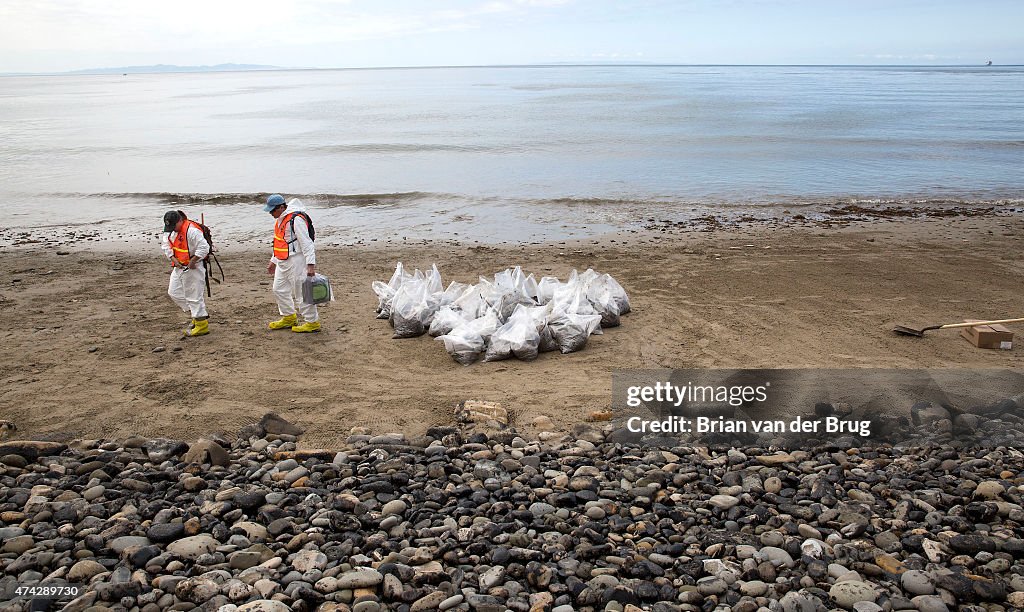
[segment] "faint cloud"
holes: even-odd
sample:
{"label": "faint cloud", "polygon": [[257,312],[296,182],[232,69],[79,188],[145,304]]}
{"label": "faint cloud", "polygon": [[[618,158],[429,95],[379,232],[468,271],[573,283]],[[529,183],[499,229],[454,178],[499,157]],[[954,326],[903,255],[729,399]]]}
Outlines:
{"label": "faint cloud", "polygon": [[571,4],[574,0],[509,0],[505,1],[495,1],[487,2],[478,6],[474,12],[478,14],[490,14],[514,12],[518,11],[522,12],[532,8],[554,8]]}
{"label": "faint cloud", "polygon": [[508,2],[488,2],[481,5],[477,9],[480,14],[508,12],[515,9],[515,5]]}
{"label": "faint cloud", "polygon": [[898,54],[883,53],[879,54],[858,54],[856,57],[863,59],[867,59],[893,61],[940,61],[961,60],[963,56],[958,56],[940,55],[931,53],[919,54]]}
{"label": "faint cloud", "polygon": [[515,3],[522,6],[541,7],[555,7],[570,4],[573,0],[515,0]]}
{"label": "faint cloud", "polygon": [[498,15],[523,16],[531,11],[567,5],[573,0],[504,0],[481,3],[440,2],[424,3],[422,10],[408,10],[408,5],[349,0],[308,0],[300,3],[274,0],[176,0],[172,3],[149,0],[108,0],[104,2],[85,0],[5,0],[0,5],[0,50],[20,51],[33,50],[174,50],[175,46],[193,48],[220,48],[236,46],[242,49],[260,47],[391,38],[421,33],[482,27],[486,18]]}

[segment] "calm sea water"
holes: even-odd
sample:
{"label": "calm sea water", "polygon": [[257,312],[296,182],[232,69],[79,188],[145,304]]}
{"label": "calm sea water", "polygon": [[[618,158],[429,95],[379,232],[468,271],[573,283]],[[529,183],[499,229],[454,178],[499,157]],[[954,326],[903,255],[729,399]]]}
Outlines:
{"label": "calm sea water", "polygon": [[432,220],[477,212],[476,220],[499,232],[503,223],[481,218],[480,210],[515,210],[524,219],[560,206],[598,208],[626,200],[632,207],[688,205],[725,207],[777,202],[802,204],[824,198],[993,200],[1024,198],[1024,67],[879,67],[562,66],[257,72],[104,76],[0,77],[0,198],[23,226],[41,223],[40,210],[52,221],[89,223],[117,208],[146,216],[189,193],[211,205],[247,203],[266,191],[310,195],[313,208],[339,209],[337,223],[358,223],[356,210],[386,208],[407,227],[428,230]]}

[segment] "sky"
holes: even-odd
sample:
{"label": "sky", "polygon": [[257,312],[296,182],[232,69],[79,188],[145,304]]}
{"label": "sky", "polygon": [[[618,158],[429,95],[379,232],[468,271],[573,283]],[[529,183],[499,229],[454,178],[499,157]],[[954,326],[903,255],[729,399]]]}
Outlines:
{"label": "sky", "polygon": [[1000,0],[386,0],[4,0],[0,5],[0,72],[55,72],[94,68],[160,64],[201,65],[232,63],[318,68],[618,62],[704,64],[977,64],[991,60],[996,64],[1024,64],[1024,0]]}

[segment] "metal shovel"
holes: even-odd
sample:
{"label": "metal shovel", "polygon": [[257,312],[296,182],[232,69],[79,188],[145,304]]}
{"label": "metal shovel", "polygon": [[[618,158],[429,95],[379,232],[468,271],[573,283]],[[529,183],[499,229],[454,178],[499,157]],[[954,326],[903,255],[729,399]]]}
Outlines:
{"label": "metal shovel", "polygon": [[950,324],[930,326],[919,329],[915,329],[903,326],[896,326],[893,331],[898,334],[911,336],[922,337],[926,331],[945,329],[962,328],[996,324],[1024,322],[1024,318],[983,321],[978,321]]}

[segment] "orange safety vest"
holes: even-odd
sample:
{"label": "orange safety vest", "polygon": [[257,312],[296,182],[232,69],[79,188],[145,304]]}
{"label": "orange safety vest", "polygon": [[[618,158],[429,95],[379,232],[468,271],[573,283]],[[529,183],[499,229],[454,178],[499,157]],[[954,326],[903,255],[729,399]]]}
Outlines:
{"label": "orange safety vest", "polygon": [[168,241],[172,249],[174,257],[179,262],[184,265],[188,265],[190,261],[191,257],[188,246],[187,239],[187,232],[190,227],[194,225],[198,228],[198,225],[190,220],[186,220],[183,226],[182,231],[178,232],[176,236],[173,240],[168,235]]}
{"label": "orange safety vest", "polygon": [[[274,230],[273,251],[273,255],[279,260],[283,261],[287,259],[289,255],[289,244],[285,239],[285,228],[288,223],[297,213],[293,212],[283,215],[277,219]],[[293,235],[293,243],[296,239]]]}

